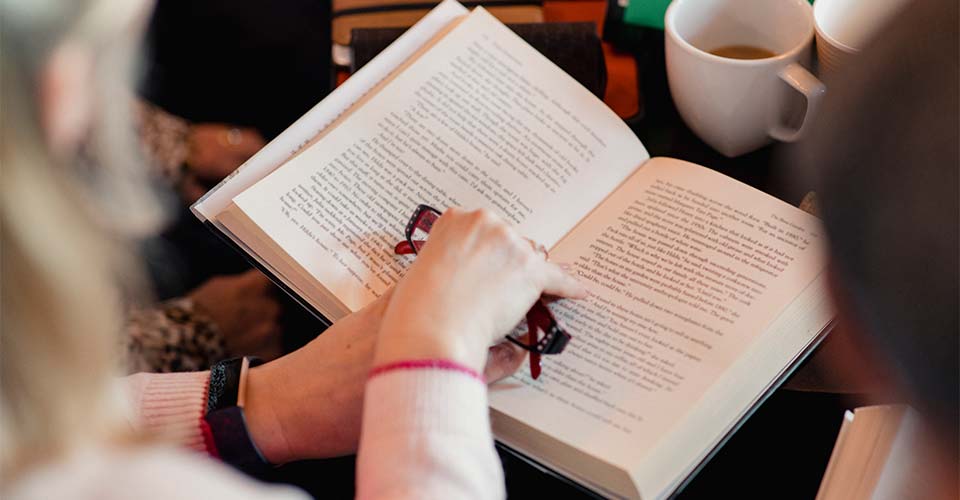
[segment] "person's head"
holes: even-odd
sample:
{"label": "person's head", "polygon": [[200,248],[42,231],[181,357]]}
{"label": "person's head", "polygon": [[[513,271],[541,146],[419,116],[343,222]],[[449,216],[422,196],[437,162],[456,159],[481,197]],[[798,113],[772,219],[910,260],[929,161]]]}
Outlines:
{"label": "person's head", "polygon": [[958,234],[958,165],[960,161],[958,121],[958,45],[957,2],[915,1],[882,32],[845,75],[828,84],[828,94],[812,136],[801,146],[796,168],[813,171],[825,226],[830,240],[831,269],[839,314],[855,326],[864,347],[878,353],[899,384],[896,391],[930,420],[945,447],[942,451],[956,464],[958,431]]}
{"label": "person's head", "polygon": [[163,213],[143,175],[142,163],[131,140],[133,131],[126,117],[131,93],[129,82],[139,29],[150,7],[143,0],[0,0],[0,78],[2,121],[0,128],[0,218],[2,295],[0,383],[3,387],[0,402],[0,471],[6,477],[24,465],[69,450],[73,445],[115,432],[122,413],[110,385],[116,368],[121,294],[117,285],[137,274],[125,243],[129,238],[155,228]]}

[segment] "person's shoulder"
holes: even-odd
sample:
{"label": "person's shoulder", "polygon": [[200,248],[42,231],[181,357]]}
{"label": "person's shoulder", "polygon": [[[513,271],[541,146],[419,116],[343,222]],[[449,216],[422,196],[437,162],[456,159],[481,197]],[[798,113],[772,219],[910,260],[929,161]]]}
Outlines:
{"label": "person's shoulder", "polygon": [[165,447],[144,447],[117,449],[92,448],[74,453],[64,460],[44,465],[32,470],[5,489],[4,499],[60,498],[116,500],[136,497],[144,500],[173,498],[238,499],[263,499],[290,500],[308,498],[303,492],[294,488],[260,483],[220,463],[196,453]]}

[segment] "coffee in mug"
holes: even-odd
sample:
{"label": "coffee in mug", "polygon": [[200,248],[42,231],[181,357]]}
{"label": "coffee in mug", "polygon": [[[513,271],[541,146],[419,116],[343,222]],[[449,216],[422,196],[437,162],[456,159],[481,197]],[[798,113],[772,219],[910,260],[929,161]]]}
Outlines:
{"label": "coffee in mug", "polygon": [[738,156],[764,146],[773,140],[792,141],[801,137],[816,111],[824,90],[824,85],[805,68],[810,65],[814,25],[812,9],[807,0],[673,0],[665,16],[665,48],[669,87],[678,111],[689,128],[711,147],[728,157]]}
{"label": "coffee in mug", "polygon": [[721,57],[737,59],[763,59],[776,56],[774,52],[763,48],[745,45],[730,45],[717,48],[710,51],[711,54]]}

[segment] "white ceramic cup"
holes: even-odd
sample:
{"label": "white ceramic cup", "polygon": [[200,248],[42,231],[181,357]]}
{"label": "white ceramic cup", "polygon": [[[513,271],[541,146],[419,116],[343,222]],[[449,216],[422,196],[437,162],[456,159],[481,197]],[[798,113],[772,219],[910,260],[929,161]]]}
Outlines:
{"label": "white ceramic cup", "polygon": [[[816,112],[825,88],[804,66],[809,66],[814,28],[812,9],[806,0],[674,0],[665,15],[666,62],[669,85],[675,105],[686,123],[704,142],[728,157],[738,156],[763,146],[774,140],[790,142],[800,138]],[[712,55],[710,51],[734,45],[744,45],[766,49],[776,55],[761,59],[736,59]]]}
{"label": "white ceramic cup", "polygon": [[813,7],[816,33],[816,40],[820,74],[827,79],[848,63],[858,52],[864,48],[871,36],[908,3],[904,0],[816,0]]}

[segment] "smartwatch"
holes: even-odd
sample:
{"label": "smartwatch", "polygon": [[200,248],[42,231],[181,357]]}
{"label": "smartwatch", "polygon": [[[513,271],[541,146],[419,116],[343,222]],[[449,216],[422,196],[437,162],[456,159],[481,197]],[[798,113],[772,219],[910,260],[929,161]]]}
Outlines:
{"label": "smartwatch", "polygon": [[214,443],[221,460],[248,474],[257,475],[264,473],[272,468],[254,443],[248,431],[243,409],[246,377],[248,369],[264,363],[259,359],[252,356],[221,361],[211,367],[208,393],[207,410],[204,418],[209,426]]}

